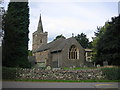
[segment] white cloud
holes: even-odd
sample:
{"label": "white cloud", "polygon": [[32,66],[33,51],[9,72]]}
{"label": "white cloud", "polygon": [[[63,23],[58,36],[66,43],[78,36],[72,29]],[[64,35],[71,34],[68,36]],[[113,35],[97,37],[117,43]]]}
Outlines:
{"label": "white cloud", "polygon": [[[41,3],[37,2],[39,3],[31,3],[30,10],[31,17],[30,32],[30,42],[29,49],[31,49],[32,45],[31,46],[32,40],[32,33],[37,30],[38,23],[40,14],[42,11],[42,18],[44,31],[47,31],[48,33],[48,40],[50,41],[54,39],[57,35],[63,34],[67,38],[72,36],[72,33],[76,34],[75,35],[79,34],[83,32],[83,33],[87,34],[87,36],[91,41],[92,39],[90,38],[94,36],[94,31],[95,31],[97,26],[102,26],[108,20],[113,16],[117,15],[115,10],[117,6],[112,9],[107,7],[104,2],[103,4],[101,3]],[[109,3],[107,3],[108,5],[109,7]]]}
{"label": "white cloud", "polygon": [[[50,41],[54,39],[57,35],[63,34],[67,38],[72,36],[72,33],[76,34],[75,35],[79,34],[83,32],[83,33],[87,34],[87,36],[91,41],[91,37],[94,36],[94,31],[95,31],[97,26],[101,26],[105,24],[104,23],[112,17],[117,15],[117,3],[113,3],[116,2],[118,2],[118,0],[113,0],[115,1],[110,0],[107,1],[112,3],[108,3],[106,1],[98,0],[97,1],[91,0],[86,0],[82,1],[78,0],[69,0],[69,3],[68,0],[47,0],[28,0],[31,2],[29,3],[30,9],[30,20],[29,31],[30,29],[29,38],[30,38],[29,45],[29,49],[32,49],[32,33],[37,30],[38,23],[39,19],[40,13],[42,14],[42,18],[44,31],[47,31],[48,33],[48,40]],[[7,9],[7,2],[5,2],[5,6]],[[62,3],[57,3],[57,2],[61,2]],[[4,0],[7,1],[9,0]],[[105,1],[106,3],[104,3]],[[100,2],[102,3],[99,3]]]}
{"label": "white cloud", "polygon": [[120,0],[28,0],[31,2],[118,2]]}

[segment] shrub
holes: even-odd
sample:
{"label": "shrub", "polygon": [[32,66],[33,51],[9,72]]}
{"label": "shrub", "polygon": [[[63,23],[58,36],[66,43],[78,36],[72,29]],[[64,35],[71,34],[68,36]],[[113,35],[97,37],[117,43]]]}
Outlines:
{"label": "shrub", "polygon": [[18,77],[19,76],[17,72],[19,70],[16,68],[14,68],[2,67],[2,79],[5,80],[16,80]]}
{"label": "shrub", "polygon": [[120,80],[120,67],[108,67],[104,68],[101,68],[101,69],[103,73],[104,76],[105,74],[106,79],[111,80]]}

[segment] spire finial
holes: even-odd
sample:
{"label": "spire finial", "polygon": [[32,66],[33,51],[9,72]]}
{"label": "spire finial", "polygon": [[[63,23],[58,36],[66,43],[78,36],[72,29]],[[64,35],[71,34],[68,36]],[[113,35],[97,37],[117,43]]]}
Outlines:
{"label": "spire finial", "polygon": [[40,12],[39,24],[38,22],[38,27],[37,31],[42,32],[43,32],[43,28],[42,23],[41,14]]}

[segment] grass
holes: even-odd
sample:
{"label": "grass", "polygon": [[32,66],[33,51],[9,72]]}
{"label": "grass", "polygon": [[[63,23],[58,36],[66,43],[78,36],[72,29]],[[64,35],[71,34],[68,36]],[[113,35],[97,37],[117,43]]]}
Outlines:
{"label": "grass", "polygon": [[95,67],[78,67],[74,68],[64,67],[63,70],[86,70],[91,69],[95,69]]}
{"label": "grass", "polygon": [[2,80],[5,81],[19,81],[32,82],[120,82],[120,80]]}

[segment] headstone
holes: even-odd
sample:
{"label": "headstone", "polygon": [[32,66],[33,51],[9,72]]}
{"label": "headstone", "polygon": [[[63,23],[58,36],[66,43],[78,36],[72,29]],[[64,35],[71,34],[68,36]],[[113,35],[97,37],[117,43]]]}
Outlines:
{"label": "headstone", "polygon": [[104,61],[103,64],[103,66],[108,66],[108,62],[106,61]]}
{"label": "headstone", "polygon": [[100,67],[100,64],[97,64],[97,68]]}
{"label": "headstone", "polygon": [[76,68],[76,66],[73,66],[73,68]]}
{"label": "headstone", "polygon": [[96,65],[96,63],[94,61],[93,64],[94,68]]}
{"label": "headstone", "polygon": [[48,66],[47,65],[46,70],[51,70],[51,68],[52,67]]}
{"label": "headstone", "polygon": [[71,65],[70,69],[74,68],[72,67]]}

